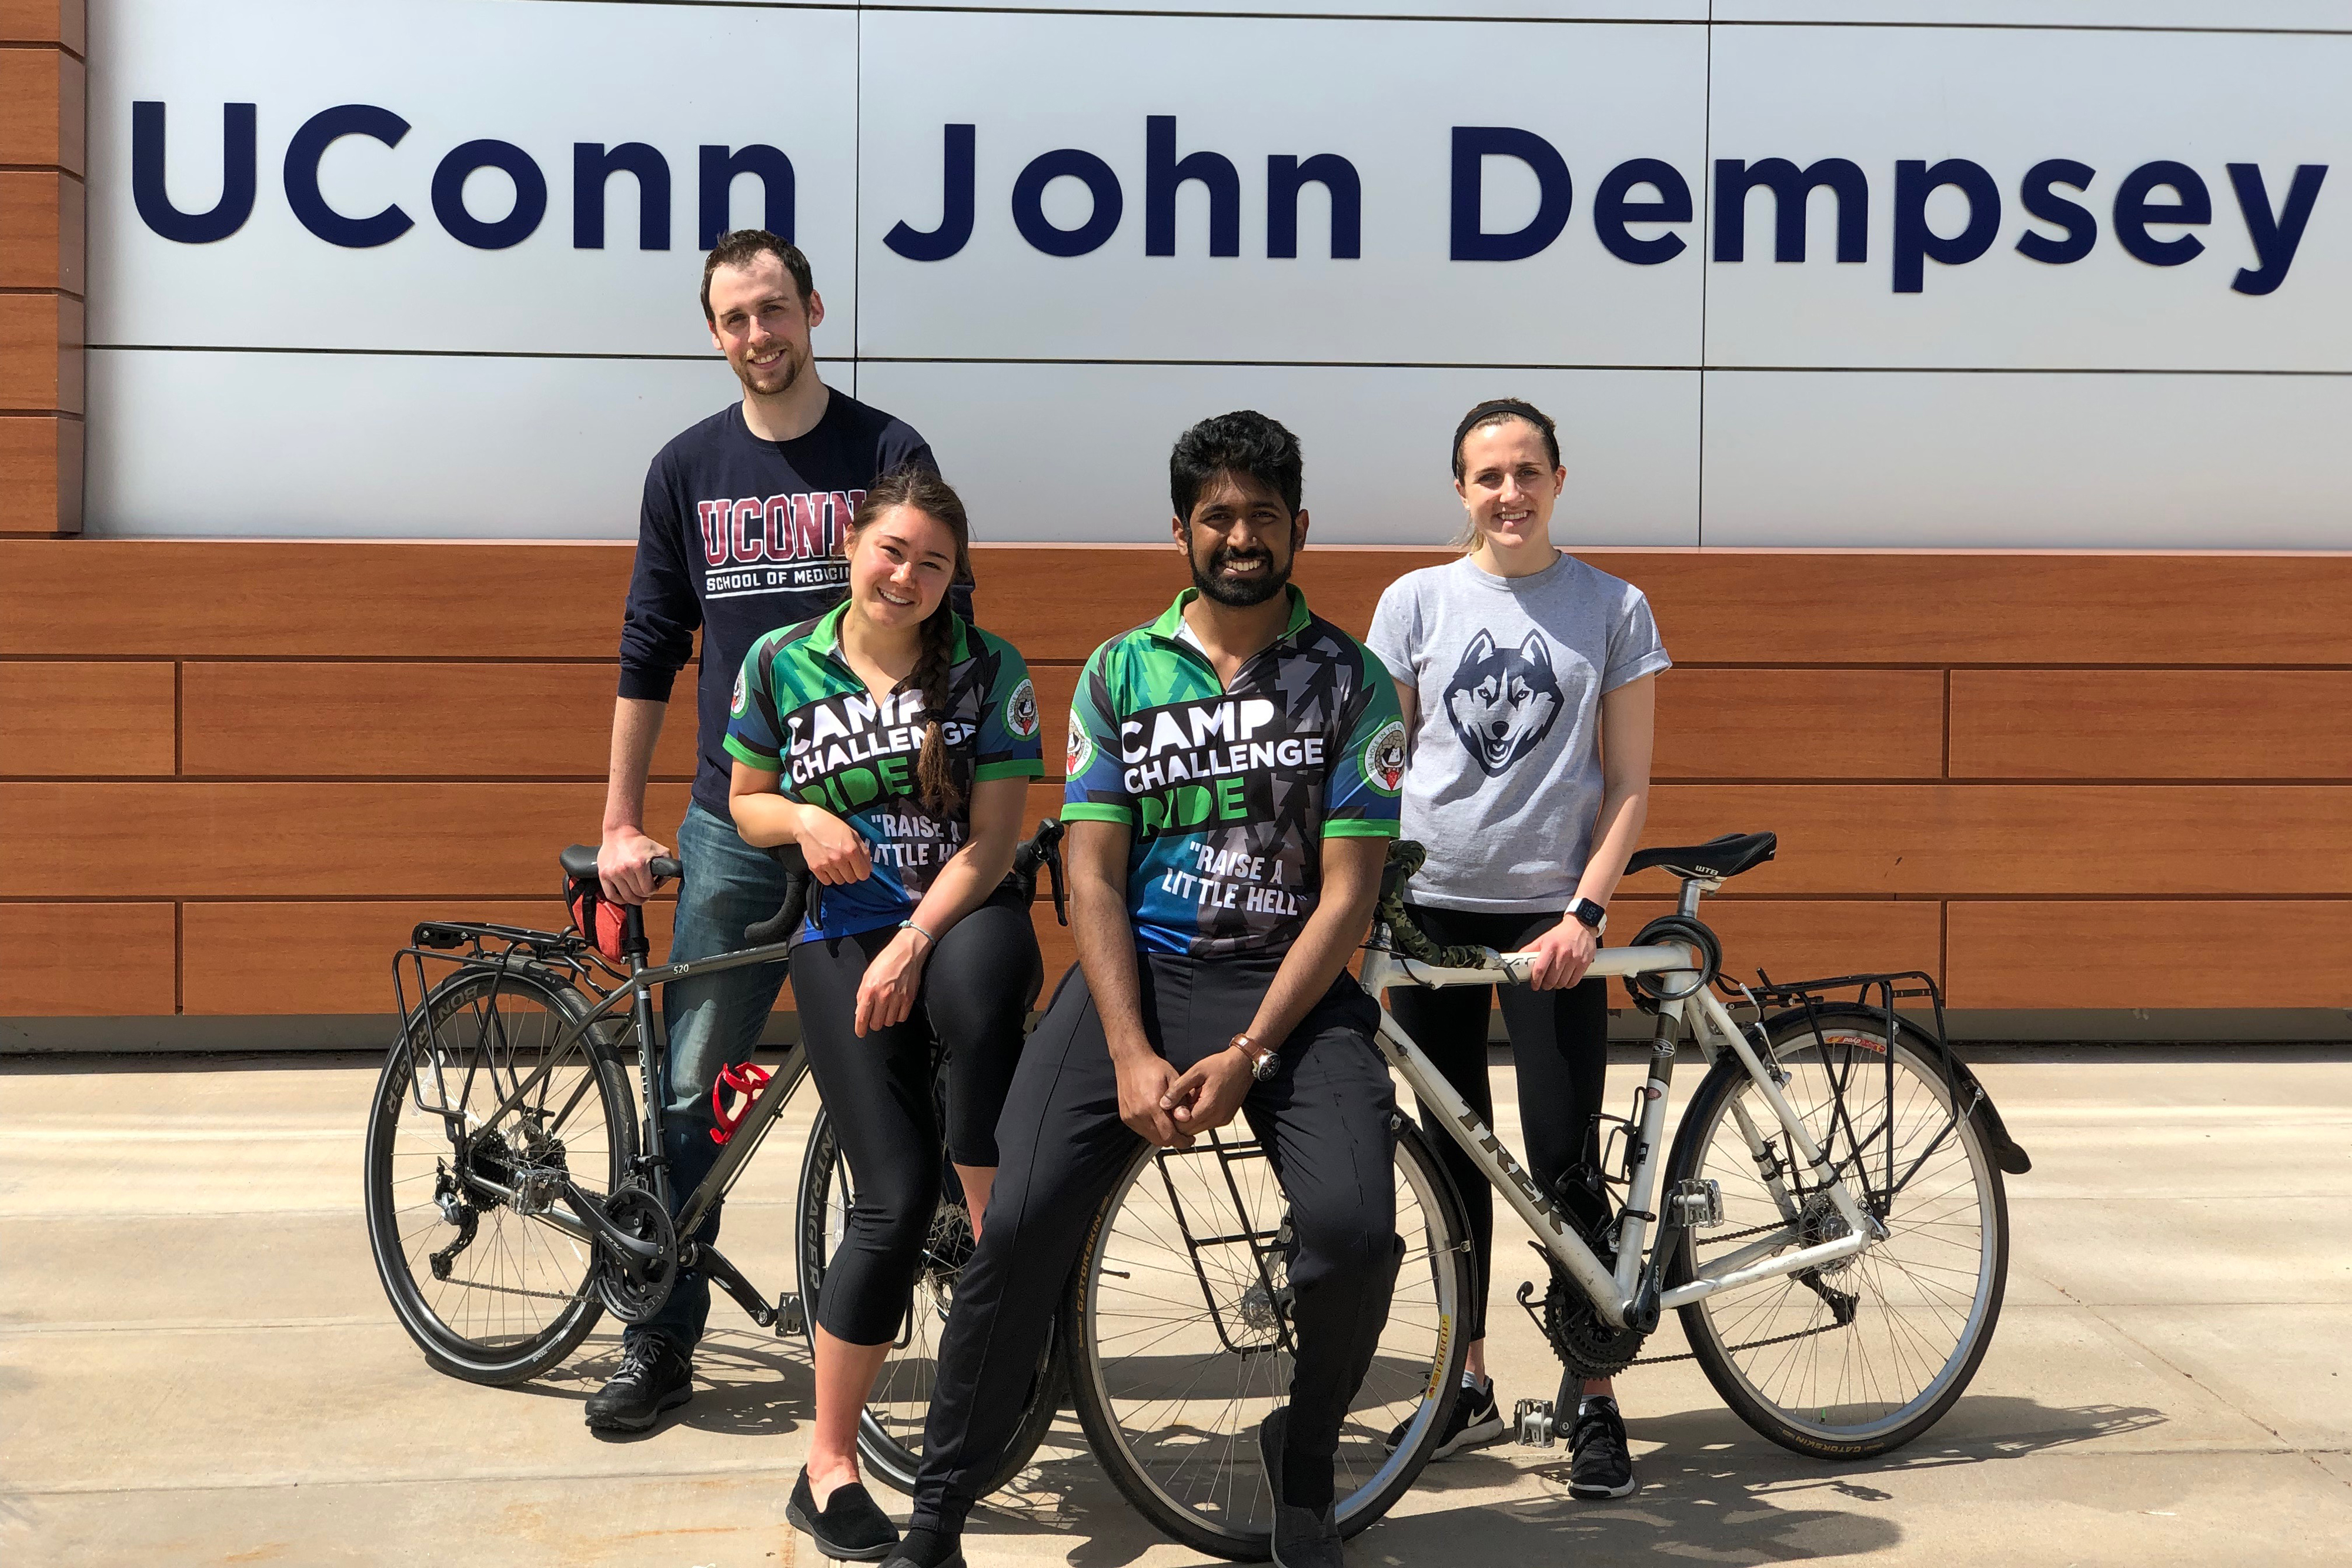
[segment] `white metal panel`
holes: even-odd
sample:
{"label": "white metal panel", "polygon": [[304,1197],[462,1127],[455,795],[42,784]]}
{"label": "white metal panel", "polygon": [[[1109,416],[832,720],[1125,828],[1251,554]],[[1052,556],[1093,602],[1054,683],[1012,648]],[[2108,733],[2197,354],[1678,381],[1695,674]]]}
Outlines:
{"label": "white metal panel", "polygon": [[[2341,285],[2352,258],[2352,37],[1862,27],[1727,27],[1715,29],[1711,141],[1715,158],[1853,159],[1869,178],[1869,259],[1857,265],[1834,261],[1832,195],[1814,194],[1805,262],[1773,261],[1773,197],[1760,191],[1749,196],[1745,262],[1708,264],[1707,362],[1719,365],[2352,370],[2352,298]],[[1993,176],[2003,211],[1990,250],[1965,266],[1926,263],[1920,293],[1895,293],[1892,241],[1897,160],[1970,159]],[[2211,195],[2211,224],[2158,235],[2196,235],[2206,249],[2183,266],[2153,267],[2127,254],[2113,231],[2117,184],[2136,167],[2157,159],[2188,163]],[[2274,211],[2283,204],[2298,164],[2331,165],[2283,286],[2262,297],[2232,291],[2232,278],[2257,261],[2226,164],[2258,162]],[[2019,204],[2020,178],[2041,160],[2072,158],[2096,171],[2086,194],[2069,193],[2099,224],[2095,248],[2068,266],[2035,262],[2015,247],[2032,223]],[[1963,198],[1944,191],[1927,208],[1938,232],[1957,235],[1966,222]]]}
{"label": "white metal panel", "polygon": [[[1693,364],[1697,351],[1699,268],[1696,222],[1679,225],[1690,248],[1659,266],[1631,266],[1604,252],[1591,223],[1593,189],[1624,158],[1664,158],[1694,177],[1703,158],[1706,37],[1696,27],[870,13],[863,18],[861,355],[1383,363]],[[1451,141],[1454,126],[1515,126],[1546,137],[1570,163],[1576,204],[1564,234],[1537,257],[1503,263],[1450,261]],[[1083,149],[1109,163],[1123,193],[1118,228],[1092,254],[1064,258],[1035,250],[1017,231],[1010,198],[1029,161],[1057,149]],[[1197,183],[1179,191],[1175,256],[1146,256],[1146,119],[1174,115],[1179,155],[1209,149],[1232,160],[1241,178],[1239,256],[1209,256],[1209,196]],[[1362,259],[1331,260],[1324,194],[1303,197],[1297,259],[1267,257],[1267,158],[1331,152],[1349,159],[1362,182]],[[975,125],[976,224],[962,252],[942,261],[908,261],[883,243],[898,222],[926,230],[940,223],[944,125]],[[1515,159],[1486,163],[1487,227],[1514,231],[1537,214],[1536,176]],[[1092,209],[1084,187],[1067,178],[1046,189],[1045,212],[1059,227],[1077,228]],[[1531,89],[1496,96],[1502,80]]]}
{"label": "white metal panel", "polygon": [[1704,22],[1708,15],[1707,0],[1125,0],[1108,5],[1100,0],[1021,0],[1019,6],[1008,6],[1003,0],[918,0],[913,5],[867,5],[866,11],[950,9],[1092,12],[1333,16],[1390,17],[1466,17],[1537,20],[1615,20]]}
{"label": "white metal panel", "polygon": [[1715,22],[1780,21],[2118,28],[2293,29],[2352,29],[2352,0],[1715,0],[1710,11]]}
{"label": "white metal panel", "polygon": [[1706,382],[1706,546],[2178,549],[2352,549],[2352,379],[2315,376],[1709,371]]}
{"label": "white metal panel", "polygon": [[[89,354],[87,485],[90,535],[390,538],[635,538],[646,465],[670,436],[740,397],[740,387],[723,362],[301,353],[95,350]],[[847,385],[849,366],[826,364],[827,380]]]}
{"label": "white metal panel", "polygon": [[[89,8],[89,333],[94,343],[695,354],[710,349],[698,308],[698,146],[774,144],[793,162],[799,241],[821,264],[817,283],[833,315],[816,338],[820,352],[848,352],[854,334],[856,15],[840,10],[425,0],[324,6],[302,0],[94,0]],[[131,103],[142,99],[167,104],[168,189],[182,211],[207,211],[220,193],[224,102],[257,105],[257,198],[251,218],[229,238],[196,246],[163,239],[138,217],[131,182]],[[436,222],[431,191],[436,163],[458,144],[488,137],[520,145],[546,180],[547,213],[531,236],[505,250],[474,249]],[[297,221],[282,184],[288,141],[312,114],[347,102],[378,105],[411,122],[396,147],[353,136],[332,144],[320,162],[321,191],[342,214],[362,217],[396,202],[415,225],[379,248],[346,249],[316,237]],[[573,147],[578,142],[653,144],[670,168],[670,250],[638,250],[636,181],[624,174],[609,181],[605,249],[573,249]],[[468,209],[491,221],[511,209],[513,183],[488,171],[467,183]],[[738,180],[732,209],[739,225],[761,221],[758,181]]]}
{"label": "white metal panel", "polygon": [[1463,412],[1483,398],[1526,396],[1559,421],[1570,483],[1553,528],[1561,545],[1693,546],[1697,540],[1697,374],[1689,371],[1385,370],[1319,367],[1186,367],[868,363],[860,368],[859,396],[909,421],[927,436],[971,508],[976,537],[985,541],[1157,542],[1169,537],[1168,455],[1177,435],[1202,417],[1251,406],[1287,424],[1301,440],[1313,538],[1328,543],[1440,545],[1461,525],[1461,507],[1451,487],[1449,438]]}

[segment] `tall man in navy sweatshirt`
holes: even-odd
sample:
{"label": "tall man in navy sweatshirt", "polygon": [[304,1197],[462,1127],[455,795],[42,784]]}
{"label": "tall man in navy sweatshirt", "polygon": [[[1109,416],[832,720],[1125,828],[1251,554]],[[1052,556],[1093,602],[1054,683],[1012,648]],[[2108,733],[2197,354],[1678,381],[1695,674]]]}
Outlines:
{"label": "tall man in navy sweatshirt", "polygon": [[[932,464],[929,448],[909,425],[824,385],[814,360],[810,333],[824,318],[807,260],[795,246],[763,230],[728,233],[706,258],[701,300],[713,341],[743,384],[740,402],[682,432],[652,460],[646,483],[635,571],[625,609],[599,869],[608,896],[640,904],[654,891],[647,862],[670,852],[645,831],[646,774],[675,678],[693,653],[696,627],[703,630],[698,690],[698,762],[690,807],[676,835],[685,874],[669,959],[677,962],[740,947],[744,926],[773,914],[784,895],[780,867],[738,837],[728,807],[730,762],[722,748],[733,682],[752,643],[767,632],[821,615],[846,596],[847,565],[834,551],[857,502],[877,476],[907,463]],[[664,988],[668,1050],[665,1134],[674,1195],[682,1202],[716,1162],[709,1097],[719,1068],[751,1056],[787,972],[780,964],[735,969]],[[709,1281],[686,1270],[656,1319],[626,1330],[622,1367],[584,1408],[590,1427],[643,1431],[691,1396],[691,1357],[709,1314]],[[719,1216],[715,1207],[698,1236],[715,1241]]]}

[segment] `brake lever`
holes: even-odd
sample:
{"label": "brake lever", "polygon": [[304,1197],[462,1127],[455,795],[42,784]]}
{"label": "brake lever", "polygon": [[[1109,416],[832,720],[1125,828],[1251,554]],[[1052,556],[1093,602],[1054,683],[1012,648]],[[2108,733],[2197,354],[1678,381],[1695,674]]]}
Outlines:
{"label": "brake lever", "polygon": [[1047,850],[1045,858],[1053,902],[1058,925],[1066,927],[1069,924],[1066,910],[1063,858],[1057,842]]}

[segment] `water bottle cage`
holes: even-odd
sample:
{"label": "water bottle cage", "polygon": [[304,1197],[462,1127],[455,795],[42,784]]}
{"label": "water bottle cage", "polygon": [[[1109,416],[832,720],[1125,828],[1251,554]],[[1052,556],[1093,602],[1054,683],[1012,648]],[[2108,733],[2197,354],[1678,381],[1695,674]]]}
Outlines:
{"label": "water bottle cage", "polygon": [[[772,1076],[768,1071],[751,1061],[722,1066],[710,1095],[715,1126],[709,1131],[712,1143],[724,1146],[740,1126]],[[726,1102],[730,1091],[741,1098],[730,1110]]]}

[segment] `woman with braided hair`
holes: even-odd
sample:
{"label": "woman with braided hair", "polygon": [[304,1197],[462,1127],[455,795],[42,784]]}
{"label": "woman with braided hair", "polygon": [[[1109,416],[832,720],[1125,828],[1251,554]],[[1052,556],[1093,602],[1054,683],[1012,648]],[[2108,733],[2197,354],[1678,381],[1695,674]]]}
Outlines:
{"label": "woman with braided hair", "polygon": [[832,1558],[878,1559],[898,1541],[897,1531],[857,1479],[857,1420],[898,1329],[928,1239],[942,1177],[930,1063],[934,1039],[949,1054],[946,1142],[979,1230],[998,1163],[993,1132],[1022,1044],[1024,1015],[1042,965],[1026,903],[1007,887],[1029,781],[1043,775],[1037,706],[1022,654],[953,612],[948,589],[969,577],[967,515],[954,490],[927,467],[885,475],[864,497],[843,542],[850,570],[848,601],[820,619],[772,632],[754,644],[734,688],[726,748],[733,759],[730,810],[750,845],[798,844],[818,885],[814,915],[793,939],[790,974],[809,1063],[857,1184],[844,1238],[828,1270],[814,1331],[817,1409],[810,1454],[787,1511]]}

